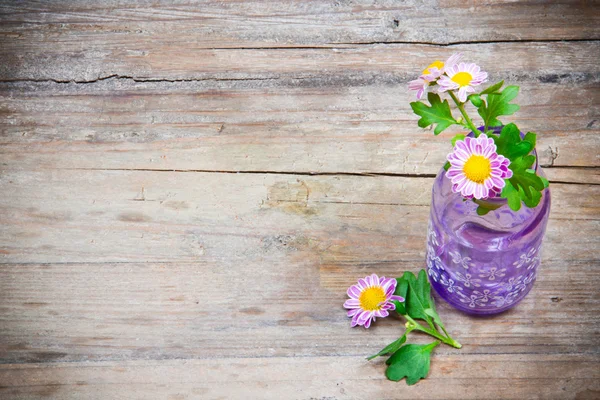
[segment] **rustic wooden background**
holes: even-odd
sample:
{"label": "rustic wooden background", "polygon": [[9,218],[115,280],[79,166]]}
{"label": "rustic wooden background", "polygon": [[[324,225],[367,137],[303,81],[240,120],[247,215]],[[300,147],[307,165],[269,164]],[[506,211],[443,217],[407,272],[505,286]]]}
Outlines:
{"label": "rustic wooden background", "polygon": [[[400,398],[497,399],[600,398],[600,208],[600,9],[595,1],[217,1],[1,1],[0,16],[0,399],[151,399],[236,398],[293,399]],[[440,346],[435,352],[429,377],[413,387],[385,380],[383,360],[368,362],[364,358],[396,338],[402,329],[396,318],[378,321],[372,329],[351,329],[342,306],[348,285],[372,272],[391,276],[423,267],[426,226],[432,181],[449,149],[450,131],[435,139],[430,131],[417,128],[407,84],[431,61],[459,51],[486,68],[493,82],[504,78],[522,86],[515,123],[538,134],[541,159],[552,184],[553,205],[539,277],[533,292],[515,309],[493,318],[471,318],[439,303],[448,330],[465,346],[460,350]]]}

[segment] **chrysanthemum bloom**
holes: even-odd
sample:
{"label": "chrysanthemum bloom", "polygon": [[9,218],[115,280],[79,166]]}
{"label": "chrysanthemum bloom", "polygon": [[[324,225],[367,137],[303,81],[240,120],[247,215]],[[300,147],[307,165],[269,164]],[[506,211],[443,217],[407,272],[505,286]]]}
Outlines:
{"label": "chrysanthemum bloom", "polygon": [[425,93],[429,85],[440,77],[444,73],[445,69],[454,66],[463,55],[460,53],[456,53],[447,59],[445,63],[441,61],[437,60],[424,69],[421,75],[418,79],[409,82],[409,90],[417,90],[417,99],[421,99]]}
{"label": "chrysanthemum bloom", "polygon": [[458,98],[461,102],[465,102],[469,93],[475,92],[474,86],[477,86],[487,81],[488,74],[480,69],[480,67],[473,63],[461,63],[444,69],[445,75],[440,77],[438,81],[439,89],[440,92],[444,92],[450,90],[458,90]]}
{"label": "chrysanthemum bloom", "polygon": [[452,189],[455,193],[460,193],[467,198],[483,199],[497,196],[505,185],[505,179],[512,177],[512,172],[508,167],[511,161],[496,152],[497,148],[492,139],[482,134],[477,138],[468,137],[463,140],[456,141],[453,151],[447,158],[451,165],[446,174],[453,184]]}
{"label": "chrysanthemum bloom", "polygon": [[359,325],[369,328],[372,322],[378,317],[383,318],[389,315],[388,310],[394,310],[395,306],[392,302],[392,300],[403,302],[404,298],[392,294],[395,292],[397,282],[396,279],[383,277],[379,278],[375,273],[371,275],[359,280],[357,284],[350,287],[347,292],[350,299],[344,303],[344,307],[349,310],[347,315],[352,318],[351,327]]}

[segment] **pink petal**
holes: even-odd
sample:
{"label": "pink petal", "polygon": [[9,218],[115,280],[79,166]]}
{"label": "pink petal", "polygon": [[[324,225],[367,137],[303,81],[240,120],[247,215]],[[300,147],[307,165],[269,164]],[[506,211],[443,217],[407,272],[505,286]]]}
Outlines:
{"label": "pink petal", "polygon": [[353,309],[361,306],[359,300],[353,299],[348,299],[350,300],[346,300],[343,306],[348,309]]}
{"label": "pink petal", "polygon": [[360,288],[356,285],[353,285],[347,289],[347,295],[351,298],[358,299],[361,293],[361,292]]}
{"label": "pink petal", "polygon": [[364,278],[360,278],[362,279],[359,279],[358,284],[361,290],[368,288],[369,286]]}
{"label": "pink petal", "polygon": [[375,286],[379,284],[379,278],[376,274],[372,274],[371,277],[372,286]]}

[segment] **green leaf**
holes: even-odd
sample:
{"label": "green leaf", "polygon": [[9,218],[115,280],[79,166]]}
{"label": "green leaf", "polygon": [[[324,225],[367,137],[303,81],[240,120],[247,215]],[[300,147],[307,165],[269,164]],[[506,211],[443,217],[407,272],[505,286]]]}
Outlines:
{"label": "green leaf", "polygon": [[523,140],[524,141],[531,143],[533,149],[536,145],[536,134],[532,132],[527,132]]}
{"label": "green leaf", "polygon": [[514,188],[510,181],[506,181],[505,180],[506,184],[501,193],[501,197],[506,198],[509,206],[513,211],[518,211],[521,206],[521,199],[518,190]]}
{"label": "green leaf", "polygon": [[489,213],[491,210],[487,208],[480,206],[476,209],[476,213],[481,216],[483,216]]}
{"label": "green leaf", "polygon": [[514,99],[518,95],[519,87],[517,86],[507,86],[502,92],[496,93],[491,93],[487,94],[487,104],[483,103],[478,109],[479,114],[483,118],[485,126],[499,126],[503,124],[497,119],[498,116],[507,115],[512,115],[521,108],[515,104],[510,104],[510,101]]}
{"label": "green leaf", "polygon": [[502,204],[494,203],[483,200],[475,199],[472,200],[479,206],[476,211],[478,215],[482,215],[481,216],[485,215],[490,211],[496,210],[502,206]]}
{"label": "green leaf", "polygon": [[503,86],[504,82],[503,80],[489,87],[480,93],[480,95],[484,95],[492,93],[498,93],[499,89]]}
{"label": "green leaf", "polygon": [[[396,289],[394,295],[400,296],[406,299],[407,297],[407,293],[409,285],[407,280],[401,278],[397,278],[397,282]],[[403,315],[406,314],[406,307],[405,309],[406,302],[393,301],[396,307],[396,312]]]}
{"label": "green leaf", "polygon": [[465,139],[465,135],[463,134],[456,134],[451,140],[452,147],[453,146],[455,146],[456,142],[460,140],[464,140]]}
{"label": "green leaf", "polygon": [[479,94],[472,94],[467,97],[470,102],[476,107],[480,107],[483,103],[483,101],[480,96]]}
{"label": "green leaf", "polygon": [[441,101],[440,96],[437,94],[429,92],[428,95],[428,100],[431,106],[427,106],[424,102],[414,102],[410,103],[411,107],[415,113],[421,117],[418,122],[418,127],[425,128],[431,125],[436,124],[433,134],[437,135],[450,126],[458,123],[452,116],[449,104],[447,100]]}
{"label": "green leaf", "polygon": [[[546,184],[531,168],[536,159],[534,155],[526,155],[511,161],[509,168],[513,171],[513,176],[509,179],[510,185],[507,184],[503,190],[501,196],[507,198],[510,208],[516,211],[520,208],[520,201],[522,200],[526,206],[532,208],[537,206],[542,196],[541,191],[545,190]],[[518,194],[519,204],[517,204],[515,192]]]}
{"label": "green leaf", "polygon": [[398,381],[406,377],[406,383],[411,386],[427,376],[430,368],[430,358],[432,350],[441,342],[437,341],[427,345],[408,344],[402,347],[391,356],[386,362],[389,366],[386,370],[386,374],[387,378],[393,381]]}
{"label": "green leaf", "polygon": [[406,331],[403,336],[399,338],[385,347],[379,352],[367,358],[369,361],[379,356],[382,356],[388,354],[392,354],[396,352],[406,341],[407,340],[406,333]]}
{"label": "green leaf", "polygon": [[519,189],[519,194],[521,198],[521,199],[525,204],[528,207],[533,208],[538,205],[540,200],[542,196],[541,191],[537,190],[532,187],[529,187],[529,193],[524,193],[523,194],[524,190],[521,186]]}
{"label": "green leaf", "polygon": [[525,139],[521,139],[519,128],[513,123],[511,123],[503,127],[499,137],[491,136],[494,138],[497,148],[497,152],[512,161],[519,157],[527,155],[532,151],[535,146],[535,134],[530,132],[526,135]]}
{"label": "green leaf", "polygon": [[426,309],[431,308],[431,287],[427,278],[426,272],[423,269],[419,272],[418,279],[412,272],[406,271],[402,278],[408,282],[408,291],[405,300],[406,313],[411,317],[415,319],[421,319],[431,323],[433,319],[427,314]]}
{"label": "green leaf", "polygon": [[451,166],[450,162],[446,162],[444,165],[444,167],[443,167],[445,171],[449,171],[448,170]]}

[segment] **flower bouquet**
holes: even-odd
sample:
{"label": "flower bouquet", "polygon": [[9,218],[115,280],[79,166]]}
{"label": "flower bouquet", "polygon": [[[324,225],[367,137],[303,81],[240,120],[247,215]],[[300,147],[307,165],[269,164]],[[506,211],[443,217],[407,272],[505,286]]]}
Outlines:
{"label": "flower bouquet", "polygon": [[[427,101],[411,102],[412,111],[419,116],[418,126],[424,128],[433,127],[435,136],[454,125],[465,128],[468,132],[456,134],[451,140],[453,148],[434,182],[427,239],[426,271],[422,269],[417,276],[408,271],[398,279],[380,278],[373,274],[348,289],[349,300],[344,304],[352,321],[351,325],[369,327],[376,318],[386,317],[392,309],[406,320],[405,334],[370,358],[391,354],[385,376],[395,381],[405,378],[410,386],[428,374],[431,351],[441,343],[457,348],[462,347],[447,332],[435,308],[431,287],[452,306],[470,314],[495,314],[511,308],[523,299],[533,286],[541,259],[540,252],[550,210],[549,184],[540,167],[536,151],[536,134],[532,132],[522,133],[514,123],[504,124],[497,118],[514,114],[519,108],[513,101],[518,94],[519,86],[505,86],[503,80],[477,92],[478,87],[487,82],[488,76],[477,64],[461,62],[462,54],[454,54],[444,62],[435,61],[424,70],[419,78],[409,83],[409,89],[415,90],[419,101],[427,94]],[[417,330],[433,337],[437,340],[427,345],[405,344],[408,333]],[[469,109],[479,115],[483,124],[477,128],[469,114]],[[454,110],[447,99],[442,100],[442,96],[448,96],[453,102]]]}

